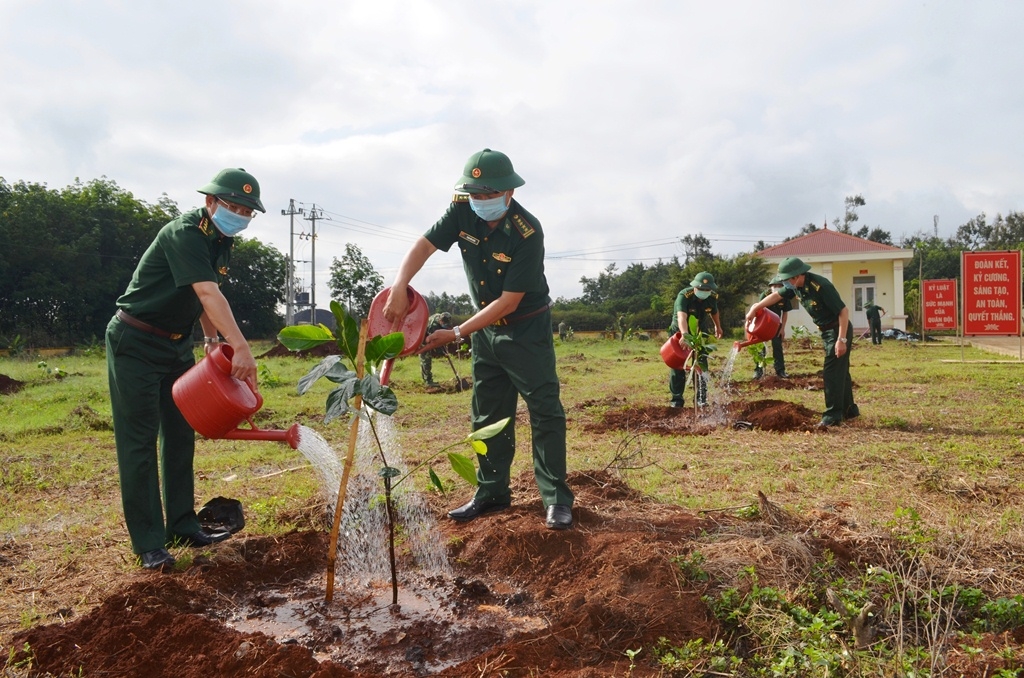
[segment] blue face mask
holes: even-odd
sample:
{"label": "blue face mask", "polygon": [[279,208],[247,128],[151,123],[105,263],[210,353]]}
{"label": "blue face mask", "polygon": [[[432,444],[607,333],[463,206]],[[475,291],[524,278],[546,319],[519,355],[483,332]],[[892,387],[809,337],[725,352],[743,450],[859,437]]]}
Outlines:
{"label": "blue face mask", "polygon": [[222,204],[218,204],[216,210],[211,214],[211,218],[218,230],[224,235],[230,237],[234,236],[246,229],[252,218],[251,216],[244,216],[236,214]]}
{"label": "blue face mask", "polygon": [[711,290],[695,290],[695,296],[701,300],[705,300],[711,296]]}
{"label": "blue face mask", "polygon": [[787,280],[782,283],[786,290],[795,291],[796,287],[791,281]]}
{"label": "blue face mask", "polygon": [[499,220],[508,210],[508,206],[505,201],[505,195],[503,194],[495,198],[478,200],[470,196],[469,201],[472,210],[483,220],[489,222]]}

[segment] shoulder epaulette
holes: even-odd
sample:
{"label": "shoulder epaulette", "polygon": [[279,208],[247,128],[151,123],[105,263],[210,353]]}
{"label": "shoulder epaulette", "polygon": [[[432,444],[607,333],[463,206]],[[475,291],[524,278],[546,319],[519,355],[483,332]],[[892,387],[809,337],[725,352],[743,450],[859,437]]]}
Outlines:
{"label": "shoulder epaulette", "polygon": [[520,214],[514,214],[511,218],[517,229],[524,239],[535,233],[535,230],[529,222]]}
{"label": "shoulder epaulette", "polygon": [[469,195],[465,193],[454,193],[452,199],[453,203],[469,202]]}
{"label": "shoulder epaulette", "polygon": [[197,226],[202,233],[207,236],[211,235],[213,231],[213,228],[208,217],[203,216],[198,223]]}

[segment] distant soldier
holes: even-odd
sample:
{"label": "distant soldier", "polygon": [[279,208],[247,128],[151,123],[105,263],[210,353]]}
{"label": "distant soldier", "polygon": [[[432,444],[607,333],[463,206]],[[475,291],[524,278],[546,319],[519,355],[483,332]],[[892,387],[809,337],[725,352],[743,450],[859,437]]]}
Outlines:
{"label": "distant soldier", "polygon": [[567,335],[567,324],[563,321],[561,321],[558,326],[558,332],[560,340],[565,340]]}
{"label": "distant soldier", "polygon": [[[788,316],[788,312],[792,309],[791,300],[782,299],[776,304],[766,307],[780,317],[780,324],[777,334],[771,339],[773,364],[776,375],[781,378],[788,378],[785,368],[785,360],[783,350],[783,343]],[[756,366],[753,379],[761,379],[764,373],[763,369],[764,359],[767,354],[766,346],[763,342],[760,347],[762,362]],[[779,292],[783,287],[783,282],[774,280],[761,298],[765,298],[774,292]]]}
{"label": "distant soldier", "polygon": [[627,330],[627,326],[626,319],[624,314],[620,314],[618,318],[618,328],[620,336],[620,341],[624,341],[626,334]]}
{"label": "distant soldier", "polygon": [[[715,338],[721,338],[723,334],[719,315],[717,285],[712,274],[705,271],[697,274],[687,287],[679,292],[674,303],[674,315],[669,331],[669,336],[681,331],[684,335],[689,332],[688,318],[692,315],[698,319],[698,328],[706,327],[709,321],[713,323]],[[695,378],[696,400],[698,406],[707,406],[707,387],[708,355],[704,353],[697,356],[697,361]],[[670,368],[669,386],[671,397],[670,407],[684,407],[684,391],[687,378],[687,371]]]}
{"label": "distant soldier", "polygon": [[[444,355],[446,350],[446,346],[442,346],[420,354],[421,374],[424,382],[427,387],[437,387],[438,385],[433,381],[432,374],[432,359],[435,357],[440,357]],[[428,323],[426,334],[428,335],[440,329],[452,329],[451,315],[447,312],[431,315]]]}
{"label": "distant soldier", "polygon": [[874,301],[869,301],[864,307],[869,325],[871,340],[873,345],[882,345],[882,340],[881,317],[886,314],[885,309],[875,304]]}

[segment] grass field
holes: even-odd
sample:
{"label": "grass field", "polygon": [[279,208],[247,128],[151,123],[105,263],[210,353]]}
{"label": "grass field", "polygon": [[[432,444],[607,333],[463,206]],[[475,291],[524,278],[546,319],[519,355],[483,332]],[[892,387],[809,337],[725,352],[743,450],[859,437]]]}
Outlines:
{"label": "grass field", "polygon": [[[1020,405],[1024,384],[1024,365],[1011,358],[994,363],[959,362],[962,349],[950,345],[858,342],[852,353],[852,372],[861,418],[826,433],[749,431],[723,426],[704,435],[638,436],[627,430],[597,434],[587,429],[608,409],[668,405],[667,370],[658,355],[659,343],[579,337],[556,344],[563,400],[568,416],[569,470],[606,469],[626,444],[639,448],[640,468],[620,471],[630,485],[658,500],[697,510],[739,512],[756,504],[759,491],[795,515],[841,507],[845,517],[864,531],[911,536],[943,548],[957,544],[958,566],[991,597],[1019,595],[1024,574],[1024,438]],[[0,374],[25,383],[19,392],[0,396],[0,651],[8,655],[13,632],[87,611],[136,567],[122,520],[104,358],[97,355],[0,359]],[[197,506],[215,496],[235,497],[245,504],[249,534],[272,534],[318,523],[324,500],[313,471],[298,453],[281,444],[200,439],[197,452]],[[413,464],[468,433],[469,393],[428,394],[420,382],[416,358],[398,362],[391,381],[400,403],[394,418],[406,462]],[[262,428],[285,428],[295,422],[314,428],[338,449],[344,449],[348,428],[341,422],[322,425],[326,382],[304,396],[296,395],[296,382],[317,360],[282,357],[259,359],[264,407],[255,422]],[[780,390],[758,393],[749,356],[738,355],[729,397],[738,399],[779,398],[821,411],[821,391]],[[820,370],[820,346],[790,344],[787,356],[789,374],[812,374]],[[516,474],[530,469],[528,420],[518,417]],[[470,495],[440,463],[435,469],[455,490],[453,506]],[[731,342],[723,340],[712,361],[712,373],[721,368]],[[446,361],[434,360],[435,379],[454,378]],[[966,360],[993,359],[992,355],[967,348]],[[470,373],[468,361],[454,365],[462,377]],[[429,492],[426,476],[416,481]]]}

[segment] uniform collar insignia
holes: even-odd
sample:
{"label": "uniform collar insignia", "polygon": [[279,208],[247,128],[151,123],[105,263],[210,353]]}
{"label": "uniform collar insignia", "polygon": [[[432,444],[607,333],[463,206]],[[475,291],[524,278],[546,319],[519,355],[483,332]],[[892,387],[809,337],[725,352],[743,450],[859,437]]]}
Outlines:
{"label": "uniform collar insignia", "polygon": [[511,218],[517,229],[524,239],[535,233],[535,229],[529,223],[521,214],[516,213],[511,216]]}

